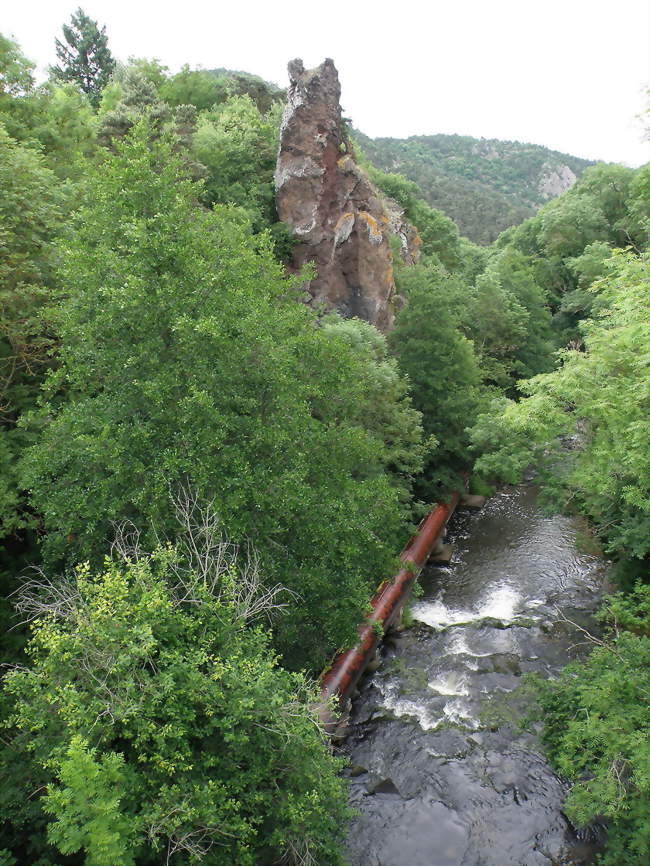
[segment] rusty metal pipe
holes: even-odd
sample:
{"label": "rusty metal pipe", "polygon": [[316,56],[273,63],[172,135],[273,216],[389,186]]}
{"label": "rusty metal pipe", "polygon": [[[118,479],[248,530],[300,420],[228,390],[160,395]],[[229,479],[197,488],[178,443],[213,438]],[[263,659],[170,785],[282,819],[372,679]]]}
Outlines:
{"label": "rusty metal pipe", "polygon": [[330,699],[335,696],[343,700],[349,697],[370,660],[388,627],[394,623],[399,616],[415,578],[428,559],[459,500],[459,494],[455,492],[448,503],[439,503],[423,521],[400,555],[400,560],[406,564],[392,580],[384,581],[378,588],[370,603],[372,609],[359,628],[359,639],[354,647],[337,655],[330,666],[321,676],[321,703],[319,707],[319,715],[324,729],[331,732],[337,723],[329,709]]}

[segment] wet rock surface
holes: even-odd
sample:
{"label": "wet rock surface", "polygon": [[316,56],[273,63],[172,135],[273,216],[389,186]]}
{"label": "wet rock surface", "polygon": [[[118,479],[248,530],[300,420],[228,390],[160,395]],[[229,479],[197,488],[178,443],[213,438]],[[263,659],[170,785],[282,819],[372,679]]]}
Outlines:
{"label": "wet rock surface", "polygon": [[580,553],[576,545],[576,524],[566,517],[544,517],[537,508],[532,487],[495,495],[480,512],[458,514],[452,528],[456,554],[450,568],[429,569],[422,578],[426,594],[412,606],[416,625],[386,642],[383,667],[363,684],[352,711],[350,731],[343,749],[351,759],[351,804],[360,813],[350,826],[348,862],[357,866],[541,866],[591,863],[596,847],[580,839],[561,811],[566,787],[547,764],[534,733],[520,731],[515,722],[532,699],[529,690],[508,703],[503,699],[521,684],[521,673],[534,672],[550,677],[585,648],[580,634],[565,618],[590,626],[604,584],[604,564],[593,556]]}
{"label": "wet rock surface", "polygon": [[306,285],[314,304],[336,309],[345,317],[358,316],[385,331],[393,327],[395,288],[392,265],[391,235],[398,239],[403,260],[409,265],[418,259],[420,240],[416,229],[408,223],[399,207],[383,198],[362,169],[356,164],[341,115],[339,78],[333,62],[328,59],[317,68],[306,71],[300,59],[289,63],[290,86],[280,134],[280,143],[275,177],[277,210],[280,219],[291,226],[297,239],[293,254],[293,269],[298,270],[307,262],[314,262],[317,275]]}

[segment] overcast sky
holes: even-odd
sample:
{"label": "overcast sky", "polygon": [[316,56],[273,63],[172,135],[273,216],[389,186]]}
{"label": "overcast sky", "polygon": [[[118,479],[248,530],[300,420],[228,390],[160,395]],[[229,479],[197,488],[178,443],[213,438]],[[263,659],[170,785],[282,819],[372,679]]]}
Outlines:
{"label": "overcast sky", "polygon": [[440,0],[321,2],[271,0],[59,0],[0,0],[2,33],[13,36],[42,71],[55,60],[54,39],[79,3],[91,17],[106,25],[111,51],[122,61],[131,56],[157,58],[175,71],[183,64],[246,70],[286,87],[286,63],[292,57],[302,57],[307,67],[318,65],[326,56],[333,57],[341,78],[344,113],[367,135],[403,137],[420,134],[451,133],[532,142],[583,157],[640,165],[650,160],[650,143],[643,142],[640,115],[647,106],[646,90],[650,85],[650,0]]}

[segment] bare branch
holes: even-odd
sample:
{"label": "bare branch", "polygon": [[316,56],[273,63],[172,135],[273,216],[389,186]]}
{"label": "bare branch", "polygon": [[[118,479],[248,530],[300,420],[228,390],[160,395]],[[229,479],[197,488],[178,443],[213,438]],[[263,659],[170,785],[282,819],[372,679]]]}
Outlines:
{"label": "bare branch", "polygon": [[78,618],[86,610],[86,605],[73,577],[65,576],[59,577],[54,581],[47,577],[41,569],[33,568],[31,570],[35,575],[24,580],[20,586],[12,595],[14,607],[23,618],[14,628],[28,623],[40,617],[47,616],[62,619]]}
{"label": "bare branch", "polygon": [[119,523],[113,523],[114,533],[114,539],[111,545],[110,552],[111,557],[117,557],[126,561],[137,561],[142,557],[143,553],[140,544],[140,530],[130,521],[123,521]]}
{"label": "bare branch", "polygon": [[172,567],[178,582],[174,589],[177,602],[198,604],[206,590],[213,597],[227,597],[233,605],[237,619],[249,622],[264,618],[270,619],[276,612],[286,607],[288,601],[280,601],[280,596],[295,596],[291,591],[279,584],[267,588],[261,580],[259,558],[250,543],[243,558],[238,547],[226,538],[213,502],[202,504],[197,493],[187,486],[181,485],[180,490],[172,496],[177,519],[183,531],[176,545],[180,555]]}

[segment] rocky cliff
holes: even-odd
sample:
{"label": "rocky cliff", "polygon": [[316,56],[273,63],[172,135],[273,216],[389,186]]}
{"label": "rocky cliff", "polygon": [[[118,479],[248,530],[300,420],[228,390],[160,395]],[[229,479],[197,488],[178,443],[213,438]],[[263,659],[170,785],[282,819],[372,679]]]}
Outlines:
{"label": "rocky cliff", "polygon": [[398,207],[384,200],[354,159],[341,116],[339,78],[332,60],[328,59],[314,70],[305,70],[301,59],[289,63],[290,83],[282,125],[275,178],[277,211],[280,218],[291,226],[298,240],[294,249],[293,266],[298,271],[306,261],[315,263],[316,275],[306,286],[315,304],[336,309],[345,317],[358,316],[386,331],[393,326],[395,289],[392,266],[391,235],[398,238],[402,257],[409,263],[417,259],[419,240],[416,230],[406,222]]}

